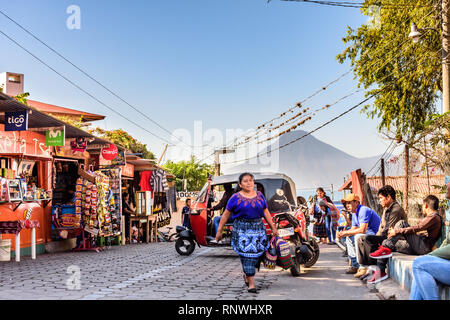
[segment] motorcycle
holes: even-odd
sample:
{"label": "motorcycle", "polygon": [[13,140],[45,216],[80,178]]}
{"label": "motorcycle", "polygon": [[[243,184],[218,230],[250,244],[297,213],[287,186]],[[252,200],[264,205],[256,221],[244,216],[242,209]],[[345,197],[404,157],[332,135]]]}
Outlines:
{"label": "motorcycle", "polygon": [[301,272],[301,264],[308,268],[313,266],[317,262],[320,253],[319,246],[315,238],[309,236],[308,226],[310,222],[307,206],[300,204],[297,210],[294,209],[285,196],[283,190],[279,189],[276,193],[281,197],[285,198],[281,200],[274,200],[282,204],[289,206],[289,211],[276,214],[273,216],[273,220],[278,230],[278,236],[289,243],[292,258],[294,264],[290,269],[291,274],[294,276],[300,276]]}

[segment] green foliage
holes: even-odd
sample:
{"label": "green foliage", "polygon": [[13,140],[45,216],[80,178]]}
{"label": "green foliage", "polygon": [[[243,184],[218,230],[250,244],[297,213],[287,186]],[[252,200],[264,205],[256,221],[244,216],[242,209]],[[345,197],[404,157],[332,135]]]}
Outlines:
{"label": "green foliage", "polygon": [[[362,111],[371,118],[378,117],[382,120],[379,125],[379,131],[385,129],[396,132],[397,136],[414,134],[419,130],[423,129],[423,123],[430,119],[431,115],[436,112],[435,105],[441,86],[441,41],[440,0],[430,0],[400,1],[409,5],[401,6],[399,0],[384,0],[381,9],[372,10],[380,0],[365,0],[361,12],[370,18],[367,24],[363,24],[356,30],[348,27],[347,35],[342,40],[348,47],[336,58],[341,64],[349,60],[355,76],[359,81],[358,87],[366,89],[366,96],[376,95],[373,105],[365,105]],[[433,28],[437,31],[425,30],[420,42],[415,44],[408,38],[412,21],[416,23],[418,28]]]}
{"label": "green foliage", "polygon": [[214,166],[203,163],[196,161],[195,157],[192,155],[189,161],[181,161],[176,163],[171,161],[166,162],[164,166],[166,169],[176,177],[176,184],[178,192],[183,190],[183,178],[187,180],[187,191],[200,191],[203,186],[207,180],[207,174],[214,172]]}
{"label": "green foliage", "polygon": [[76,120],[67,116],[56,115],[50,114],[52,116],[58,119],[75,127],[82,129],[87,126],[83,123],[83,118],[81,115],[80,120]]}
{"label": "green foliage", "polygon": [[133,153],[141,153],[140,157],[147,159],[155,159],[154,154],[148,150],[146,144],[144,144],[134,138],[127,132],[121,129],[111,130],[105,130],[98,127],[97,128],[89,130],[90,133],[116,144],[120,145],[131,151]]}
{"label": "green foliage", "polygon": [[23,93],[13,97],[16,100],[21,103],[25,105],[27,105],[27,98],[28,98],[30,94],[28,92],[24,92],[26,93]]}

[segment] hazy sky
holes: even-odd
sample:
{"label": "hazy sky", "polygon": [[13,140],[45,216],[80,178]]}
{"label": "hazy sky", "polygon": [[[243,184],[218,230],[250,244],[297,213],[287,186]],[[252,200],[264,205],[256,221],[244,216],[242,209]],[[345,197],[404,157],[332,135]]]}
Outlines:
{"label": "hazy sky", "polygon": [[[341,40],[349,26],[356,27],[368,20],[356,9],[330,7],[294,2],[255,0],[145,0],[139,1],[107,0],[28,0],[6,1],[2,0],[0,9],[23,25],[112,90],[171,132],[184,128],[194,135],[194,121],[202,121],[202,130],[216,129],[225,136],[227,129],[249,129],[275,117],[311,94],[349,69],[349,65],[339,65],[335,56],[345,48]],[[161,153],[164,143],[106,108],[66,82],[0,34],[0,71],[25,73],[25,90],[31,93],[31,99],[105,115],[107,119],[97,124],[108,129],[123,128],[148,145],[157,156]],[[0,15],[0,29],[12,37],[56,69],[104,102],[155,134],[170,141],[170,135],[95,84],[5,18]],[[356,157],[368,157],[383,153],[388,145],[377,133],[377,120],[370,120],[357,109],[314,134],[318,138]],[[357,83],[351,74],[304,105],[314,108],[329,104],[354,91]],[[299,129],[312,130],[362,100],[361,92],[323,112]],[[66,11],[70,5],[78,5],[81,11],[81,29],[70,30],[65,23],[70,15]]]}

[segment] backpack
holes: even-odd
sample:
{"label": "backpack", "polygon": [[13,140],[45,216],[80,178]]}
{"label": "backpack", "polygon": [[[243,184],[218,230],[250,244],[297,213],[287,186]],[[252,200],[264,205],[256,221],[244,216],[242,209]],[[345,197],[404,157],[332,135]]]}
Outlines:
{"label": "backpack", "polygon": [[276,265],[277,257],[277,252],[275,242],[275,237],[273,237],[270,242],[270,245],[268,249],[265,253],[263,259],[263,264],[265,268],[270,269],[275,269]]}
{"label": "backpack", "polygon": [[290,251],[290,247],[288,243],[281,238],[276,237],[278,238],[275,240],[278,258],[278,261],[280,265],[283,269],[288,269],[292,267],[293,266],[293,262]]}

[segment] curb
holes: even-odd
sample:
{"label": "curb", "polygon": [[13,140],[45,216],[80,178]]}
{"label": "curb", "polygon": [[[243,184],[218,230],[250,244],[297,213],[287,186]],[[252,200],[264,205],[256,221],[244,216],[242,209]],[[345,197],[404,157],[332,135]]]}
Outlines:
{"label": "curb", "polygon": [[376,284],[364,284],[371,292],[378,293],[381,299],[386,300],[409,300],[409,292],[402,288],[393,280],[390,278]]}

